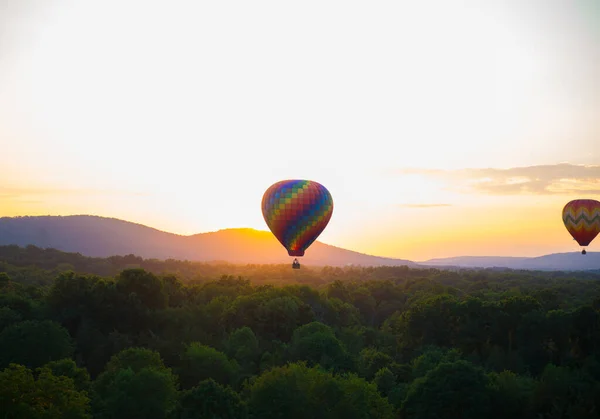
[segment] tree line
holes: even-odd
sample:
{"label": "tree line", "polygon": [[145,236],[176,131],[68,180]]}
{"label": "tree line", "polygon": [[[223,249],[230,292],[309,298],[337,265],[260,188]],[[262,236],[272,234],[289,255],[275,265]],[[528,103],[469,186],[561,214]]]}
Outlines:
{"label": "tree line", "polygon": [[288,265],[237,265],[147,260],[135,257],[95,258],[32,247],[4,246],[0,250],[0,414],[7,418],[384,418],[597,418],[600,407],[600,274],[591,272],[529,272],[525,271],[412,269],[405,267],[307,268],[292,271]]}

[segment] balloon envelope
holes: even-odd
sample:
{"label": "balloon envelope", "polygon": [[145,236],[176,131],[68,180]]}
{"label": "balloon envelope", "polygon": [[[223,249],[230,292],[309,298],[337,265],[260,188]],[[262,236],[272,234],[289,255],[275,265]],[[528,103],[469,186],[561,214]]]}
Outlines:
{"label": "balloon envelope", "polygon": [[581,199],[568,202],[563,209],[562,217],[566,228],[580,246],[588,246],[600,231],[600,202],[589,199]]}
{"label": "balloon envelope", "polygon": [[290,256],[303,256],[306,249],[313,243],[326,227],[332,215],[333,209],[333,202],[331,194],[324,186],[316,182],[308,180],[284,180],[271,185],[263,195],[262,204],[262,210],[263,216],[269,228],[282,245],[286,248]]}

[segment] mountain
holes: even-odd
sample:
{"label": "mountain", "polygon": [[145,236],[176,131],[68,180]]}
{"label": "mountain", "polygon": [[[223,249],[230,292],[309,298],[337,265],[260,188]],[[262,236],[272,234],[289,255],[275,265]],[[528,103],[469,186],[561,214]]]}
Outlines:
{"label": "mountain", "polygon": [[[0,245],[15,244],[21,246],[33,245],[44,248],[53,248],[67,252],[76,252],[86,256],[101,257],[132,254],[146,258],[187,260],[196,261],[224,261],[232,263],[254,263],[259,264],[282,263],[291,263],[291,259],[283,247],[270,232],[245,228],[229,229],[186,236],[165,232],[139,224],[112,218],[85,215],[73,216],[42,216],[8,217],[0,218]],[[334,266],[344,266],[350,264],[368,266],[377,266],[382,265],[419,267],[416,263],[408,260],[372,256],[329,245],[316,241],[310,247],[300,262],[307,265]]]}
{"label": "mountain", "polygon": [[428,261],[418,262],[423,265],[439,267],[463,267],[467,268],[496,267],[506,267],[509,265],[514,265],[521,262],[527,261],[530,258],[524,257],[508,257],[486,256],[459,256],[461,257],[438,258],[427,260]]}
{"label": "mountain", "polygon": [[[285,250],[270,232],[244,228],[228,229],[186,236],[166,232],[142,225],[113,218],[85,215],[70,216],[36,216],[0,218],[0,245],[14,244],[24,246],[31,244],[44,248],[53,248],[67,252],[76,252],[86,256],[101,257],[132,254],[146,258],[187,260],[196,261],[221,261],[246,264],[290,263],[291,259]],[[300,263],[310,265],[344,266],[350,264],[368,266],[390,265],[395,266],[451,268],[503,268],[523,270],[600,270],[600,252],[588,252],[585,256],[577,252],[551,254],[538,257],[515,257],[469,256],[433,259],[416,263],[409,260],[372,256],[325,244],[317,241],[307,251]]]}
{"label": "mountain", "polygon": [[521,270],[600,270],[600,252],[588,252],[585,256],[578,252],[552,254],[536,257],[505,257],[483,256],[470,256],[447,258],[433,259],[418,263],[423,266],[438,267],[485,268],[505,268]]}

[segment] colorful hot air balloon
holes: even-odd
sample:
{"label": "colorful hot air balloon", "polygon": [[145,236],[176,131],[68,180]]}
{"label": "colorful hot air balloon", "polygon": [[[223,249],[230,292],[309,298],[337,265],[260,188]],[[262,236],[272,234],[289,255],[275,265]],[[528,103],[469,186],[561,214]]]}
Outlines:
{"label": "colorful hot air balloon", "polygon": [[[304,255],[305,250],[313,243],[326,227],[332,215],[333,209],[333,202],[331,194],[324,186],[316,182],[308,180],[284,180],[271,185],[264,194],[262,200],[262,210],[263,216],[269,228],[282,245],[286,248],[290,256],[300,257]],[[299,267],[295,259],[293,267]]]}
{"label": "colorful hot air balloon", "polygon": [[[572,200],[564,206],[562,215],[563,221],[567,229],[571,235],[578,243],[582,247],[588,246],[598,234],[600,231],[600,202],[590,199]],[[584,248],[581,254],[587,254]]]}

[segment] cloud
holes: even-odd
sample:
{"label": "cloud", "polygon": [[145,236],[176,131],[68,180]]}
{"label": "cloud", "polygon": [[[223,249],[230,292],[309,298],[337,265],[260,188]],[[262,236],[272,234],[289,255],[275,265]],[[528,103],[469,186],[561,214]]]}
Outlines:
{"label": "cloud", "polygon": [[452,204],[440,203],[435,203],[433,204],[401,204],[397,205],[400,207],[407,208],[426,208],[443,207],[447,207],[452,206]]}
{"label": "cloud", "polygon": [[469,194],[475,192],[496,195],[534,194],[543,195],[553,195],[578,193],[587,194],[600,194],[600,166],[590,165],[575,165],[566,163],[551,165],[543,165],[509,168],[505,169],[491,168],[465,169],[449,170],[409,168],[396,170],[394,173],[398,175],[417,175],[435,178],[441,180],[448,185],[448,189]]}

